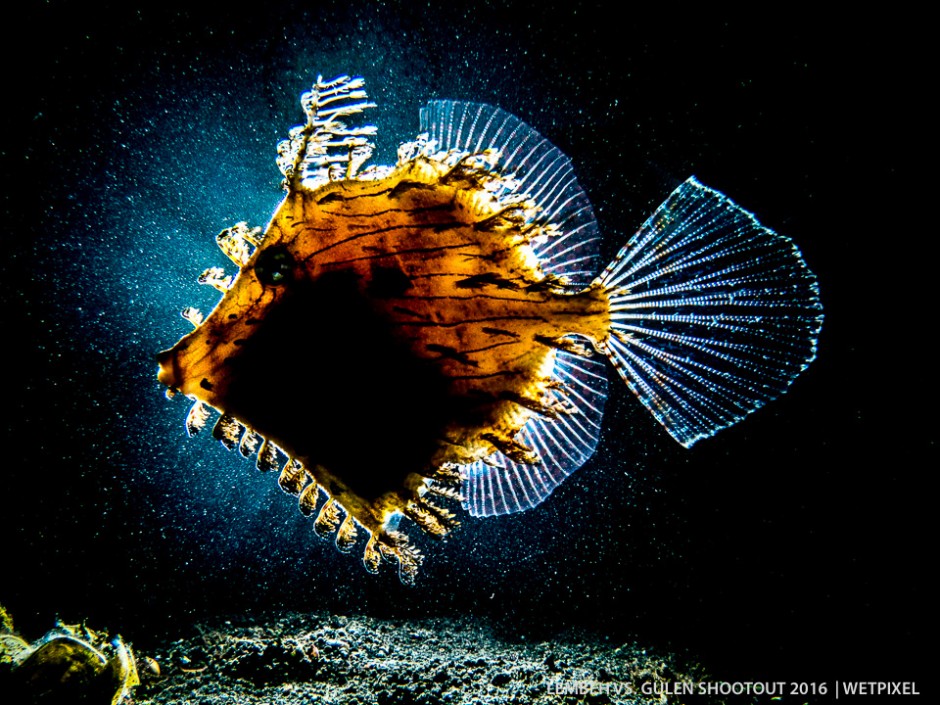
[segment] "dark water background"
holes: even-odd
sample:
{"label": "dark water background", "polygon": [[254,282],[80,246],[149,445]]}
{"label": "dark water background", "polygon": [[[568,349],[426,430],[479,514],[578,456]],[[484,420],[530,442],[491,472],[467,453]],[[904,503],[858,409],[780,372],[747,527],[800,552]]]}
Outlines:
{"label": "dark water background", "polygon": [[[9,20],[4,51],[2,288],[4,365],[1,601],[34,637],[58,615],[105,625],[140,645],[208,616],[276,608],[413,616],[472,614],[494,618],[507,633],[545,639],[570,626],[692,652],[721,676],[743,679],[924,679],[919,649],[935,616],[925,565],[936,560],[935,535],[929,531],[927,477],[936,471],[936,412],[929,412],[936,353],[924,344],[937,295],[927,292],[936,227],[918,168],[929,168],[933,151],[926,137],[926,48],[916,18],[854,15],[830,22],[811,14],[628,13],[624,22],[598,2],[503,6],[497,3],[262,3],[252,10],[138,9],[126,3],[89,11],[75,2],[30,3],[23,20]],[[693,174],[758,214],[764,224],[792,236],[819,277],[827,316],[818,359],[787,395],[735,428],[688,451],[678,447],[616,381],[598,454],[536,511],[483,522],[470,519],[444,544],[422,543],[428,556],[416,587],[404,588],[390,569],[375,578],[316,536],[275,482],[207,437],[185,438],[185,402],[164,400],[152,356],[189,329],[177,313],[188,304],[209,311],[218,295],[193,280],[207,266],[229,264],[215,247],[214,234],[241,219],[263,226],[281,198],[274,146],[300,118],[298,97],[318,75],[362,74],[377,108],[369,116],[380,128],[378,163],[391,163],[397,143],[413,136],[423,100],[446,96],[495,103],[525,119],[570,155],[613,252],[681,180]],[[297,340],[333,345],[302,329]]]}

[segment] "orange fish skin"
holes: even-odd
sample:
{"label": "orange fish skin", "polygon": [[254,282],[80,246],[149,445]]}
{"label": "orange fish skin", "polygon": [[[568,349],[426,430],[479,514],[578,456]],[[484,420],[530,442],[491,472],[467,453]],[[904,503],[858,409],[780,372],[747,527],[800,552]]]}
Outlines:
{"label": "orange fish skin", "polygon": [[[598,283],[574,295],[564,292],[561,281],[543,272],[531,248],[532,239],[550,234],[526,220],[529,203],[501,204],[485,187],[486,173],[474,167],[453,167],[419,156],[377,180],[344,180],[290,192],[276,212],[261,241],[215,309],[200,326],[159,358],[161,382],[234,418],[302,463],[307,476],[373,535],[382,538],[393,514],[447,513],[426,501],[427,478],[447,483],[456,479],[449,465],[471,463],[499,450],[523,460],[532,452],[512,440],[533,414],[567,413],[546,405],[556,350],[572,347],[563,337],[576,333],[601,346],[610,332],[608,293]],[[267,282],[264,262],[277,253],[284,280]],[[442,535],[445,529],[424,517],[425,528]]]}

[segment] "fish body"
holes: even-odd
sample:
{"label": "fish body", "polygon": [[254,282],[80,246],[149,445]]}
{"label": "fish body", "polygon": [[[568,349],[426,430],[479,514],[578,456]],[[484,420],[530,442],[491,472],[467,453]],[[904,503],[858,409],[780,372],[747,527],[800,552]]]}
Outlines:
{"label": "fish body", "polygon": [[186,423],[191,434],[206,424],[210,407],[222,414],[213,432],[226,445],[257,456],[259,469],[281,468],[281,488],[298,495],[302,512],[316,516],[315,528],[348,551],[365,529],[364,564],[375,572],[383,558],[397,562],[402,581],[412,582],[422,557],[397,527],[403,515],[434,536],[443,536],[458,522],[437,497],[460,501],[471,514],[484,517],[534,507],[592,454],[597,444],[606,390],[605,356],[658,419],[685,446],[730,424],[782,391],[813,357],[821,316],[815,279],[790,241],[766,229],[721,194],[690,180],[675,192],[604,271],[598,274],[598,226],[568,159],[532,128],[502,110],[475,103],[432,101],[421,113],[423,135],[402,147],[395,166],[360,170],[370,152],[373,127],[351,127],[344,121],[368,107],[361,80],[342,77],[315,85],[301,100],[308,118],[279,149],[287,194],[264,232],[240,224],[219,235],[219,245],[240,268],[235,278],[210,269],[201,278],[225,293],[209,317],[187,312],[196,329],[159,357],[161,382],[196,401]]}

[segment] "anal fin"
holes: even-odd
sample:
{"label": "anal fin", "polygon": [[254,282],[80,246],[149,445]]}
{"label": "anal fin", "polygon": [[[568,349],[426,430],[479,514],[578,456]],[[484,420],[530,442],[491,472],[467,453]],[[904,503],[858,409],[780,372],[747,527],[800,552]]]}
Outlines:
{"label": "anal fin", "polygon": [[530,464],[516,461],[501,452],[493,453],[484,460],[460,467],[462,505],[471,515],[481,517],[519,512],[533,507],[545,500],[558,485],[591,457],[599,441],[607,385],[606,366],[602,359],[584,356],[563,350],[557,350],[552,377],[557,382],[549,391],[549,402],[558,407],[566,407],[571,411],[550,416],[534,414],[515,439],[520,445],[533,449],[538,455],[538,461]]}

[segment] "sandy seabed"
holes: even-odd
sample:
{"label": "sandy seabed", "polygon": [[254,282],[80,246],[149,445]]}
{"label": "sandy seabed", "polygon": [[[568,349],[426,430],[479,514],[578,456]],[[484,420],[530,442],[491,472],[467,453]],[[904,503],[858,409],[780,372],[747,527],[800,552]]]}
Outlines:
{"label": "sandy seabed", "polygon": [[531,642],[521,637],[499,637],[491,627],[466,619],[386,620],[318,614],[280,613],[198,626],[191,636],[172,641],[145,656],[158,664],[160,675],[142,667],[143,684],[134,691],[133,701],[140,705],[186,702],[207,705],[267,705],[316,703],[342,705],[429,705],[440,703],[479,705],[570,703],[670,703],[674,699],[662,692],[672,684],[699,681],[706,677],[702,669],[690,660],[630,643],[614,643],[572,635],[551,641]]}

